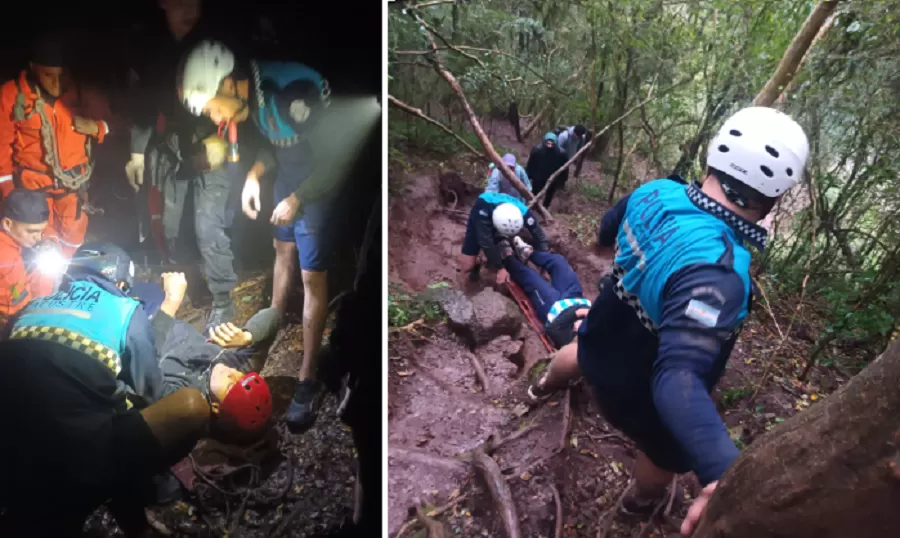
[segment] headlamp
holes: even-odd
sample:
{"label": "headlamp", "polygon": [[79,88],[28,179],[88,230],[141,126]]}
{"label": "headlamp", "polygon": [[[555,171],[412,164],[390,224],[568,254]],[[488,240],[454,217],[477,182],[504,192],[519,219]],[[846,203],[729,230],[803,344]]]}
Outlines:
{"label": "headlamp", "polygon": [[36,264],[38,271],[47,276],[54,277],[60,277],[65,271],[68,264],[67,260],[58,249],[52,247],[44,247],[37,251]]}

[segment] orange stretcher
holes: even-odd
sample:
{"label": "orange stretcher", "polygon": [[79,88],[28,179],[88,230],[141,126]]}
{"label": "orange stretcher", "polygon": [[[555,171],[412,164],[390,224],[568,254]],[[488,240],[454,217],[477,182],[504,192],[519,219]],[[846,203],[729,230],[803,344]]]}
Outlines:
{"label": "orange stretcher", "polygon": [[519,285],[510,280],[505,283],[511,295],[525,315],[533,329],[534,329],[549,352],[552,353],[556,351],[555,347],[543,330],[543,325],[539,320],[533,306]]}

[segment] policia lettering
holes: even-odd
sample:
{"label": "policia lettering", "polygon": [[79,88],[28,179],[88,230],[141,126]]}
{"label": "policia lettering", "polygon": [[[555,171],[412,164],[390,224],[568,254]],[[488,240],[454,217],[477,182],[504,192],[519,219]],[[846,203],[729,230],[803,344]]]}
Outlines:
{"label": "policia lettering", "polygon": [[33,339],[51,341],[64,345],[99,360],[117,376],[121,371],[121,356],[125,349],[125,336],[133,314],[140,303],[129,297],[119,297],[90,282],[73,282],[71,286],[52,295],[34,300],[27,305],[16,322],[11,332],[11,339]]}

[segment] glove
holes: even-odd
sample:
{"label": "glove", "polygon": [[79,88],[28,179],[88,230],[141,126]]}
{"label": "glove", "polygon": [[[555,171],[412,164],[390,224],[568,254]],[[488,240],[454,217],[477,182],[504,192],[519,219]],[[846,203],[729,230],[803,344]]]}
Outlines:
{"label": "glove", "polygon": [[135,192],[138,192],[143,182],[144,168],[144,155],[139,153],[132,153],[130,161],[126,164],[125,171],[129,184]]}

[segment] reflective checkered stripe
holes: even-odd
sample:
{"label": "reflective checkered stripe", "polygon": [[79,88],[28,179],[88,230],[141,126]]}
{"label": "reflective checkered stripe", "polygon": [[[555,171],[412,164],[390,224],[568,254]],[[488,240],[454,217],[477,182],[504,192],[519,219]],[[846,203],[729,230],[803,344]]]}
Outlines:
{"label": "reflective checkered stripe", "polygon": [[639,320],[643,326],[656,336],[658,336],[658,330],[654,323],[642,305],[638,296],[632,294],[625,289],[622,283],[622,279],[625,274],[625,270],[617,264],[613,264],[612,275],[614,286],[614,290],[618,298],[624,302],[634,310]]}
{"label": "reflective checkered stripe", "polygon": [[723,221],[754,246],[761,251],[765,250],[766,244],[767,234],[765,229],[739,216],[704,194],[698,184],[692,183],[686,189],[686,193],[689,199],[698,207]]}
{"label": "reflective checkered stripe", "polygon": [[35,326],[16,326],[12,332],[10,339],[29,339],[49,341],[58,343],[96,359],[106,366],[117,376],[121,370],[121,359],[118,353],[110,348],[69,330],[57,327]]}

